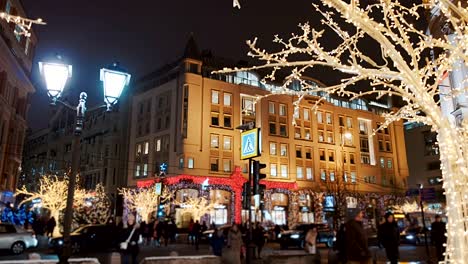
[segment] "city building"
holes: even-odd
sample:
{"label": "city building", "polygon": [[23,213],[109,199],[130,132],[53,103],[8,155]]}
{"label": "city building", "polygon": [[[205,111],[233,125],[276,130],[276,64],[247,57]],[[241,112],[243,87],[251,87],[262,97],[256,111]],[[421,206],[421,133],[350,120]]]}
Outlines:
{"label": "city building", "polygon": [[[126,168],[122,160],[126,160],[127,155],[123,137],[125,128],[123,122],[125,113],[117,111],[108,111],[104,108],[99,108],[87,112],[85,116],[84,127],[81,139],[81,159],[79,179],[79,184],[86,189],[94,189],[98,183],[103,185],[111,200],[115,209],[117,202],[117,188],[125,185]],[[20,186],[25,185],[29,189],[34,190],[38,185],[39,180],[45,175],[65,175],[70,172],[72,156],[72,143],[75,126],[75,112],[65,107],[57,106],[52,107],[52,113],[48,128],[31,133],[27,137],[24,152],[23,170],[20,177]]]}
{"label": "city building", "polygon": [[[26,119],[26,115],[28,108],[28,98],[35,90],[34,86],[31,81],[30,76],[35,47],[37,44],[37,39],[35,34],[32,30],[30,37],[14,33],[17,28],[16,24],[10,23],[3,19],[0,19],[0,33],[1,37],[0,42],[0,200],[3,202],[12,202],[14,199],[13,193],[16,188],[17,177],[21,169],[21,164],[23,149],[23,145],[27,127]],[[25,12],[19,0],[2,0],[0,3],[0,11],[12,15],[17,15],[25,17]]]}
{"label": "city building", "polygon": [[[236,129],[239,125],[252,122],[261,129],[261,141],[262,155],[256,159],[267,165],[265,183],[267,187],[264,198],[264,211],[256,214],[257,219],[278,224],[323,221],[326,210],[333,210],[333,198],[327,188],[342,179],[347,187],[358,199],[361,207],[384,207],[405,193],[408,173],[403,126],[402,122],[397,122],[373,134],[383,119],[379,114],[390,109],[388,105],[361,99],[350,101],[329,96],[325,102],[315,111],[312,106],[318,98],[314,93],[302,101],[297,112],[294,108],[292,95],[270,95],[272,90],[279,88],[274,84],[262,84],[256,72],[240,72],[233,74],[215,74],[211,72],[236,63],[211,56],[210,52],[200,53],[195,42],[191,36],[182,58],[151,73],[135,83],[135,93],[132,98],[130,120],[128,186],[150,186],[155,182],[162,182],[164,186],[176,192],[175,199],[180,202],[189,197],[205,196],[217,205],[206,220],[218,224],[245,221],[247,212],[241,209],[242,186],[248,176],[248,160],[240,160],[240,131]],[[178,226],[186,227],[192,216],[180,214],[177,208],[171,208]],[[311,83],[322,85],[319,81],[310,78]]]}

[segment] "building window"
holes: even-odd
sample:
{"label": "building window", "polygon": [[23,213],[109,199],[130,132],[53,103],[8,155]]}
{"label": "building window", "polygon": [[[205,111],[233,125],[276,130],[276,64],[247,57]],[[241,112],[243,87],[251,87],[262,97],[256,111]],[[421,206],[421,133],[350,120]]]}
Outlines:
{"label": "building window", "polygon": [[144,145],[144,153],[146,156],[149,152],[149,142],[145,142]]}
{"label": "building window", "polygon": [[161,151],[161,139],[157,139],[156,142],[156,150],[157,152]]}
{"label": "building window", "polygon": [[310,110],[308,109],[303,109],[303,118],[305,121],[309,121],[310,119]]}
{"label": "building window", "polygon": [[324,132],[323,130],[319,130],[318,133],[318,141],[320,142],[324,142]]}
{"label": "building window", "polygon": [[356,172],[351,172],[351,183],[356,183],[357,181],[357,179]]}
{"label": "building window", "polygon": [[138,156],[142,154],[142,145],[141,144],[137,144],[136,149],[136,155]]}
{"label": "building window", "polygon": [[136,166],[135,175],[135,177],[140,177],[140,171],[141,167],[138,163]]}
{"label": "building window", "polygon": [[184,167],[184,158],[180,158],[179,161],[179,169],[183,169]]}
{"label": "building window", "polygon": [[272,142],[270,142],[270,155],[275,156],[277,155],[277,144]]}
{"label": "building window", "polygon": [[299,127],[295,127],[295,137],[296,139],[300,139],[301,137],[301,128]]}
{"label": "building window", "polygon": [[386,151],[391,152],[391,143],[388,141],[385,142],[386,147]]}
{"label": "building window", "polygon": [[216,113],[212,112],[211,115],[211,125],[214,126],[219,126],[219,113]]}
{"label": "building window", "polygon": [[365,120],[359,120],[359,128],[360,134],[368,135],[366,134],[368,134],[367,121]]}
{"label": "building window", "polygon": [[333,132],[327,132],[327,142],[329,143],[333,143],[334,142],[333,139]]}
{"label": "building window", "polygon": [[297,167],[296,170],[297,176],[296,174],[297,178],[298,179],[303,179],[303,168],[301,167]]}
{"label": "building window", "polygon": [[331,177],[329,177],[331,182],[334,182],[335,180],[335,172],[334,171],[330,171],[329,176]]}
{"label": "building window", "polygon": [[194,168],[194,158],[190,157],[188,158],[187,159],[187,168],[192,169]]}
{"label": "building window", "polygon": [[224,115],[224,127],[228,128],[232,128],[231,120],[231,116],[229,115]]}
{"label": "building window", "polygon": [[323,113],[319,111],[317,113],[317,122],[321,124],[323,123]]}
{"label": "building window", "polygon": [[210,142],[211,148],[213,148],[218,149],[219,147],[219,135],[211,134],[211,141],[210,139],[211,144]]}
{"label": "building window", "polygon": [[143,164],[143,175],[145,178],[148,174],[148,164],[144,163],[146,164]]}
{"label": "building window", "polygon": [[350,164],[355,164],[355,155],[350,153],[349,157],[350,155]]}
{"label": "building window", "polygon": [[367,138],[361,137],[360,140],[360,148],[361,152],[367,152],[368,154],[369,150],[369,140]]}
{"label": "building window", "polygon": [[286,116],[287,114],[286,105],[283,104],[279,104],[279,115],[282,116]]}
{"label": "building window", "polygon": [[232,138],[229,136],[224,136],[223,149],[226,150],[231,150],[231,146]]}
{"label": "building window", "polygon": [[380,164],[381,168],[385,168],[385,158],[384,157],[380,157]]}
{"label": "building window", "polygon": [[335,160],[334,155],[334,151],[330,150],[329,152],[328,150],[328,159],[330,162],[334,162]]}
{"label": "building window", "polygon": [[302,158],[302,147],[300,146],[296,146],[296,158]]}
{"label": "building window", "polygon": [[28,55],[29,55],[30,42],[30,38],[26,38],[25,50],[25,54]]}
{"label": "building window", "polygon": [[330,113],[326,113],[326,120],[327,124],[332,124],[333,123],[332,118],[332,114]]}
{"label": "building window", "polygon": [[379,151],[385,151],[383,143],[383,140],[378,140]]}
{"label": "building window", "polygon": [[307,140],[311,140],[311,136],[310,129],[306,128],[304,130],[304,138]]}
{"label": "building window", "polygon": [[284,164],[281,164],[281,177],[284,178],[288,178],[288,166]]}
{"label": "building window", "polygon": [[269,102],[269,114],[275,114],[275,103],[273,102]]}
{"label": "building window", "polygon": [[270,176],[273,177],[277,177],[277,164],[275,164],[271,163],[270,166]]}
{"label": "building window", "polygon": [[309,180],[313,180],[313,177],[312,168],[306,168],[306,179]]}
{"label": "building window", "polygon": [[287,125],[285,124],[280,124],[280,135],[283,136],[287,136]]}
{"label": "building window", "polygon": [[285,157],[287,157],[287,144],[280,144],[280,156]]}
{"label": "building window", "polygon": [[347,128],[352,128],[352,118],[351,117],[348,117],[346,118],[347,122]]}
{"label": "building window", "polygon": [[392,169],[393,167],[393,163],[391,158],[390,157],[387,161],[387,167],[388,169]]}
{"label": "building window", "polygon": [[325,150],[324,149],[320,149],[319,152],[319,156],[321,161],[325,161],[326,159],[325,154]]}
{"label": "building window", "polygon": [[211,158],[210,161],[210,171],[217,172],[219,168],[219,159],[217,158]]}
{"label": "building window", "polygon": [[312,149],[308,147],[306,147],[305,150],[305,158],[308,159],[312,159]]}
{"label": "building window", "polygon": [[223,162],[223,171],[226,172],[231,172],[231,160],[229,159],[224,159]]}
{"label": "building window", "polygon": [[232,94],[228,93],[224,93],[224,106],[231,106],[232,96]]}
{"label": "building window", "polygon": [[339,125],[340,127],[344,127],[344,117],[343,116],[339,116]]}
{"label": "building window", "polygon": [[327,180],[326,177],[326,173],[325,169],[320,169],[320,177],[322,181],[326,181]]}
{"label": "building window", "polygon": [[211,92],[211,100],[212,104],[219,104],[219,91],[213,90]]}
{"label": "building window", "polygon": [[242,100],[242,108],[244,112],[244,113],[248,114],[249,113],[253,113],[255,112],[254,105],[254,99],[252,98],[247,97],[243,97]]}
{"label": "building window", "polygon": [[364,164],[370,164],[370,158],[368,154],[362,154],[361,152],[361,163]]}
{"label": "building window", "polygon": [[11,14],[11,5],[10,1],[7,1],[6,4],[5,9],[5,13],[10,14]]}
{"label": "building window", "polygon": [[269,124],[269,132],[271,135],[275,135],[276,133],[276,124],[271,122]]}

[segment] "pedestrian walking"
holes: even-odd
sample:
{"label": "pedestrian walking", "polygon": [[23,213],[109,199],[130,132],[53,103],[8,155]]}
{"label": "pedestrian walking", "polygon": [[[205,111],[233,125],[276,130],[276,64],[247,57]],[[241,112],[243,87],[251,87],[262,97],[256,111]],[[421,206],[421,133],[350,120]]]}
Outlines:
{"label": "pedestrian walking", "polygon": [[391,264],[397,264],[399,257],[399,246],[400,242],[399,229],[394,219],[394,215],[391,213],[386,213],[385,216],[385,223],[379,226],[378,232],[378,236],[379,242],[385,249],[387,258]]}
{"label": "pedestrian walking", "polygon": [[356,214],[354,218],[348,221],[345,225],[346,257],[349,264],[366,264],[370,263],[371,254],[368,248],[368,239],[362,224],[363,216],[364,215],[362,210],[359,210]]}
{"label": "pedestrian walking", "polygon": [[174,219],[171,219],[171,220],[168,227],[169,233],[169,238],[171,243],[175,243],[176,242],[177,226],[175,223]]}
{"label": "pedestrian walking", "polygon": [[261,259],[261,253],[265,243],[265,233],[263,228],[259,222],[257,222],[254,230],[253,231],[253,239],[255,244],[257,248],[257,258]]}
{"label": "pedestrian walking", "polygon": [[161,224],[163,224],[162,232],[162,236],[164,240],[164,244],[166,248],[168,246],[169,238],[169,234],[170,230],[169,229],[169,225],[168,221],[165,221]]}
{"label": "pedestrian walking", "polygon": [[223,260],[228,264],[240,264],[241,262],[241,256],[242,238],[242,234],[237,224],[234,224],[228,233],[228,246],[227,244],[228,249],[226,250],[226,254],[223,255]]}
{"label": "pedestrian walking", "polygon": [[193,229],[194,225],[195,224],[193,219],[190,219],[190,220],[188,228],[188,243],[193,245],[194,243]]}
{"label": "pedestrian walking", "polygon": [[53,235],[54,230],[56,226],[56,221],[54,217],[52,216],[47,222],[46,228],[47,232],[47,234],[45,234],[49,237],[52,237]]}
{"label": "pedestrian walking", "polygon": [[337,251],[338,263],[344,264],[347,262],[346,255],[346,235],[345,230],[346,232],[345,225],[346,224],[341,224],[339,229],[336,235],[336,242],[334,246],[334,250]]}
{"label": "pedestrian walking", "polygon": [[201,232],[201,228],[202,228],[198,220],[197,219],[193,226],[192,232],[193,234],[193,238],[195,243],[195,247],[197,251],[199,248],[199,241]]}
{"label": "pedestrian walking", "polygon": [[444,259],[444,255],[443,255],[445,250],[444,243],[446,243],[446,235],[445,237],[446,229],[446,225],[442,220],[440,215],[436,215],[435,217],[435,221],[431,225],[431,240],[434,245],[436,249],[437,260],[439,261],[443,261]]}
{"label": "pedestrian walking", "polygon": [[216,228],[215,227],[213,235],[211,239],[211,244],[213,252],[214,255],[218,256],[222,256],[222,251],[224,244],[224,237],[223,230],[219,230]]}
{"label": "pedestrian walking", "polygon": [[127,223],[124,223],[123,228],[121,231],[120,240],[119,239],[122,258],[123,264],[130,264],[130,263],[134,264],[138,263],[137,258],[139,251],[139,247],[138,243],[140,235],[140,229],[138,225],[135,220],[135,216],[132,214],[127,215]]}

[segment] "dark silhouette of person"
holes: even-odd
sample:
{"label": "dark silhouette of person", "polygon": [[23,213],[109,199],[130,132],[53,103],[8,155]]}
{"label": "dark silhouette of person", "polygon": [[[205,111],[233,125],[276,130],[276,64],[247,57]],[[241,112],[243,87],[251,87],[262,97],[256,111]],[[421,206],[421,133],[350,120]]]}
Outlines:
{"label": "dark silhouette of person", "polygon": [[137,264],[137,258],[139,251],[139,247],[138,242],[140,234],[140,230],[138,225],[135,220],[135,216],[133,214],[129,214],[127,218],[127,224],[123,226],[123,228],[120,233],[120,237],[119,241],[124,242],[128,241],[128,245],[126,249],[122,249],[123,264]]}
{"label": "dark silhouette of person", "polygon": [[392,213],[387,213],[385,216],[385,223],[379,226],[378,234],[379,242],[385,249],[387,257],[391,264],[397,264],[399,257],[399,251],[398,247],[400,242],[399,229]]}
{"label": "dark silhouette of person", "polygon": [[265,243],[265,239],[264,235],[265,233],[263,227],[259,224],[261,223],[257,222],[254,230],[253,231],[253,239],[255,244],[257,248],[257,258],[261,259],[261,252],[263,248]]}
{"label": "dark silhouette of person", "polygon": [[431,240],[434,245],[436,249],[436,253],[438,261],[442,261],[444,260],[444,256],[443,254],[445,250],[444,245],[446,241],[446,235],[445,237],[446,229],[446,225],[445,223],[440,220],[442,220],[440,215],[436,215],[435,220],[431,225]]}
{"label": "dark silhouette of person", "polygon": [[370,252],[368,248],[368,239],[362,223],[363,217],[363,211],[361,210],[356,213],[355,218],[348,221],[345,225],[346,253],[347,263],[351,264],[358,263],[362,264],[369,263],[371,256]]}
{"label": "dark silhouette of person", "polygon": [[198,220],[194,223],[193,228],[193,230],[192,230],[195,242],[195,247],[197,251],[199,248],[199,242],[201,231],[201,226]]}
{"label": "dark silhouette of person", "polygon": [[47,222],[46,228],[47,232],[47,236],[51,237],[53,236],[53,232],[56,226],[56,221],[54,217],[51,217]]}
{"label": "dark silhouette of person", "polygon": [[347,262],[346,259],[346,241],[345,224],[341,224],[341,225],[336,235],[336,242],[334,246],[334,250],[337,251],[338,259],[339,263],[345,264]]}

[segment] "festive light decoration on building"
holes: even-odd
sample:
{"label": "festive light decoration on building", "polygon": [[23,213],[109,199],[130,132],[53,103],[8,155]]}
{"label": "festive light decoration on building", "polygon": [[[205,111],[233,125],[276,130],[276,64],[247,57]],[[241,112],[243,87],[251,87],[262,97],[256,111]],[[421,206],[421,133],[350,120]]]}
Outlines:
{"label": "festive light decoration on building", "polygon": [[235,8],[236,7],[240,9],[241,7],[239,1],[240,0],[233,0],[233,7]]}
{"label": "festive light decoration on building", "polygon": [[[430,0],[421,5],[404,6],[397,1],[384,0],[362,7],[357,0],[322,0],[323,4],[335,11],[324,10],[313,4],[318,13],[323,16],[322,22],[341,39],[341,43],[332,48],[324,39],[324,30],[317,31],[308,24],[300,25],[302,32],[284,40],[277,35],[273,41],[281,46],[278,52],[269,52],[257,46],[256,40],[246,42],[251,49],[250,56],[263,62],[262,65],[244,68],[225,69],[217,73],[230,73],[271,67],[272,71],[263,81],[274,81],[277,71],[287,68],[292,69],[281,88],[272,90],[271,94],[289,94],[298,98],[294,103],[296,111],[302,100],[316,92],[346,97],[351,100],[368,95],[380,98],[384,96],[400,96],[407,105],[383,115],[386,120],[379,129],[383,129],[391,123],[402,119],[414,122],[420,122],[430,126],[438,135],[443,182],[447,203],[447,238],[446,263],[468,263],[468,164],[468,119],[456,125],[453,116],[445,114],[439,106],[439,100],[450,100],[455,96],[468,92],[466,78],[460,87],[442,92],[439,88],[439,82],[445,74],[456,70],[457,65],[468,65],[468,9],[462,6],[462,1],[440,0]],[[414,21],[419,19],[426,7],[440,13],[450,29],[450,37],[436,38],[417,28]],[[351,77],[344,78],[340,84],[324,87],[311,86],[301,76],[315,66],[331,68],[346,74]],[[380,48],[381,58],[372,58],[360,43],[370,40]],[[347,88],[364,80],[369,80],[372,88],[366,91],[359,91]],[[298,91],[287,89],[293,80],[299,82],[303,88]],[[430,59],[424,56],[434,50],[442,51]],[[346,26],[336,20],[338,14],[347,22]],[[322,97],[314,103],[315,109],[326,98]]]}
{"label": "festive light decoration on building", "polygon": [[4,12],[0,12],[0,18],[3,19],[9,23],[13,23],[17,25],[17,26],[14,31],[15,34],[20,36],[22,35],[26,37],[30,37],[31,35],[30,31],[33,24],[45,25],[46,24],[41,18],[33,20],[31,19],[24,18],[20,16],[15,16]]}
{"label": "festive light decoration on building", "polygon": [[103,184],[97,184],[95,189],[90,190],[86,191],[83,196],[82,200],[76,202],[74,213],[73,217],[74,223],[77,226],[88,224],[105,224],[109,219],[111,215],[111,203],[109,198],[106,193]]}
{"label": "festive light decoration on building", "polygon": [[209,213],[215,208],[216,204],[207,200],[205,197],[200,197],[192,198],[194,197],[190,197],[183,201],[176,201],[175,204],[178,205],[182,215],[187,213],[191,214],[192,218],[196,221],[200,221],[201,217]]}
{"label": "festive light decoration on building", "polygon": [[150,217],[153,213],[157,212],[160,202],[164,202],[169,199],[173,197],[173,193],[172,193],[165,189],[161,195],[158,195],[152,187],[145,187],[141,188],[123,188],[119,189],[119,193],[123,196],[126,209],[131,212],[136,212],[139,216],[142,221],[149,223]]}
{"label": "festive light decoration on building", "polygon": [[[66,208],[66,199],[68,191],[68,183],[69,181],[67,175],[60,178],[54,175],[48,176],[43,175],[39,182],[39,186],[38,190],[33,192],[27,190],[25,186],[24,186],[16,191],[16,196],[21,194],[28,197],[22,201],[20,205],[35,199],[40,199],[43,208],[47,208],[50,212],[51,217],[54,217],[57,223],[60,223],[60,212]],[[85,196],[85,192],[80,188],[76,186],[74,198],[75,204],[79,204]],[[59,228],[54,228],[54,235],[60,236]]]}

